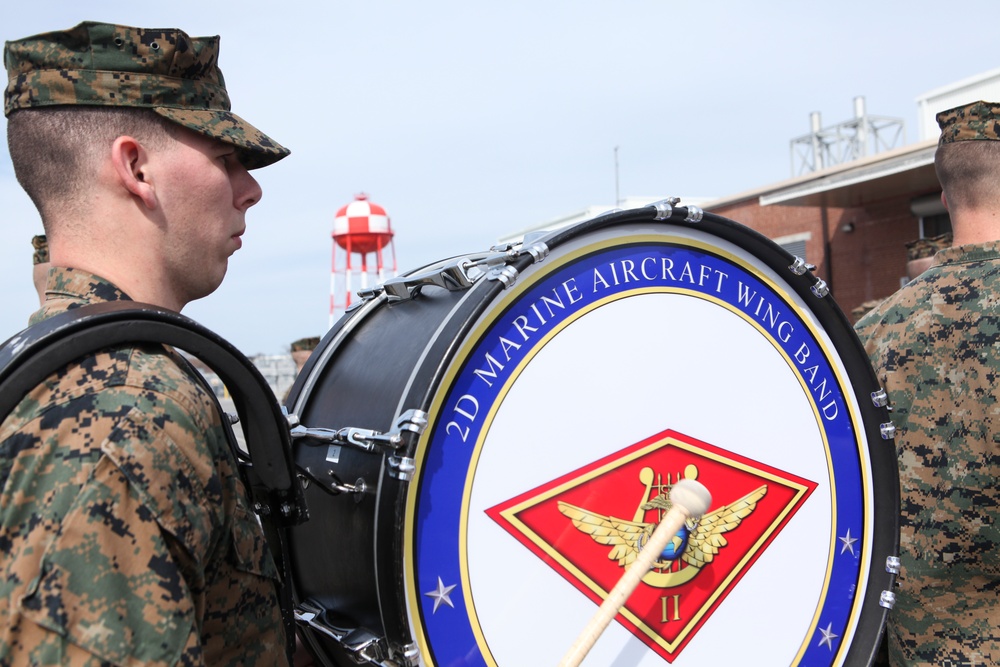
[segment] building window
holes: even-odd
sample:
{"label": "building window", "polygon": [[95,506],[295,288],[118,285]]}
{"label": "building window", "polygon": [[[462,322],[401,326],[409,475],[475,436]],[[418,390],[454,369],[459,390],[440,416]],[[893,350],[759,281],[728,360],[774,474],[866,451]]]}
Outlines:
{"label": "building window", "polygon": [[941,200],[941,195],[939,193],[921,197],[911,200],[910,205],[911,212],[919,221],[919,238],[925,238],[932,239],[943,235],[952,233],[952,227],[949,215]]}
{"label": "building window", "polygon": [[806,258],[806,240],[801,240],[788,243],[780,244],[782,248],[783,248],[791,254],[797,257],[804,259]]}
{"label": "building window", "polygon": [[946,212],[920,218],[920,238],[934,238],[946,234],[952,233],[952,227],[949,214]]}
{"label": "building window", "polygon": [[804,260],[807,260],[806,249],[806,244],[811,238],[811,232],[805,232],[803,233],[793,234],[775,238],[773,241],[791,254]]}

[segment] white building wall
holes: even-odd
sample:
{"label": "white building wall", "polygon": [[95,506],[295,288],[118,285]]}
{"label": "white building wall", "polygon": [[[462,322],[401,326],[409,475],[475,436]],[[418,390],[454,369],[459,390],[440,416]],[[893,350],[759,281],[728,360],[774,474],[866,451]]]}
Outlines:
{"label": "white building wall", "polygon": [[918,109],[918,140],[921,141],[937,137],[940,133],[935,117],[938,112],[980,100],[1000,102],[1000,67],[933,90],[916,97]]}

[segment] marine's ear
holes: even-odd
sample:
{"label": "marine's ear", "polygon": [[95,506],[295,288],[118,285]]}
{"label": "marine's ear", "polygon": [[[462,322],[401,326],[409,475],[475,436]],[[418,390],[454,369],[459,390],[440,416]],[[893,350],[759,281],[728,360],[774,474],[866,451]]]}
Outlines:
{"label": "marine's ear", "polygon": [[147,173],[149,162],[149,155],[141,142],[133,137],[124,135],[119,137],[112,143],[111,154],[112,166],[118,181],[126,191],[140,200],[145,207],[151,210],[156,208],[157,203],[155,190],[152,183],[148,182]]}

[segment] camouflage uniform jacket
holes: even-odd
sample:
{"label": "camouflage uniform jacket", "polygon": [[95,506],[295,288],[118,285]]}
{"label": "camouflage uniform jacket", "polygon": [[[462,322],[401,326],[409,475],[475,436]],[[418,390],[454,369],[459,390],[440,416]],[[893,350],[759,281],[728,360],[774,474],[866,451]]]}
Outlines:
{"label": "camouflage uniform jacket", "polygon": [[1000,404],[996,390],[1000,376],[1000,242],[945,249],[937,254],[932,267],[864,317],[856,327],[893,407],[901,488],[901,571],[896,605],[889,618],[889,654],[892,665],[1000,665]]}
{"label": "camouflage uniform jacket", "polygon": [[[285,665],[284,638],[276,592],[277,573],[241,481],[215,405],[186,362],[161,345],[109,348],[56,372],[30,393],[0,425],[0,665]],[[31,322],[88,303],[129,298],[106,281],[83,272],[56,268],[49,271],[47,301]]]}

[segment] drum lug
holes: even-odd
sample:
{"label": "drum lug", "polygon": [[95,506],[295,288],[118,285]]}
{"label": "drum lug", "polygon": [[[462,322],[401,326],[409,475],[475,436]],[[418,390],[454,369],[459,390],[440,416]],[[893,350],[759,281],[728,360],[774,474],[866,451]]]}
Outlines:
{"label": "drum lug", "polygon": [[803,275],[808,271],[815,270],[815,265],[809,264],[803,259],[796,256],[792,264],[788,267],[791,272],[796,275]]}
{"label": "drum lug", "polygon": [[818,298],[823,298],[829,295],[830,291],[828,286],[826,282],[821,279],[817,279],[814,285],[810,287],[811,292]]}
{"label": "drum lug", "polygon": [[522,241],[515,243],[504,244],[491,247],[492,255],[487,257],[487,264],[494,265],[508,262],[526,254],[530,255],[535,263],[545,259],[550,251],[548,245],[540,240],[548,235],[548,232],[543,231],[539,232],[532,232],[525,235]]}
{"label": "drum lug", "polygon": [[403,664],[409,667],[416,667],[419,663],[420,654],[419,645],[415,643],[411,643],[402,647],[402,651],[401,651],[404,662]]}
{"label": "drum lug", "polygon": [[674,207],[681,199],[677,197],[669,197],[665,199],[649,205],[656,210],[656,214],[653,220],[661,221],[670,219],[673,215]]}
{"label": "drum lug", "polygon": [[537,239],[545,236],[544,231],[526,236],[524,240],[517,244],[505,244],[491,248],[492,253],[480,259],[476,264],[485,264],[487,268],[486,279],[499,282],[508,290],[515,283],[520,271],[509,264],[523,255],[530,255],[533,264],[546,258],[549,253],[549,248],[547,244]]}
{"label": "drum lug", "polygon": [[877,391],[871,392],[870,396],[875,407],[892,409],[888,405],[888,397],[887,393],[884,389],[880,389]]}
{"label": "drum lug", "polygon": [[899,574],[901,569],[901,561],[899,557],[895,556],[889,556],[886,560],[886,571],[891,574]]}
{"label": "drum lug", "polygon": [[[815,270],[816,266],[808,263],[802,258],[795,256],[792,264],[787,268],[795,275],[801,276],[808,272]],[[817,278],[815,283],[810,287],[810,291],[818,298],[824,298],[830,294],[830,290],[826,281]]]}
{"label": "drum lug", "polygon": [[679,197],[670,197],[649,205],[657,211],[653,220],[660,221],[668,220],[674,217],[675,211],[679,214],[684,214],[683,222],[694,223],[698,223],[703,219],[704,213],[703,209],[697,206],[691,206],[675,208],[680,201]]}
{"label": "drum lug", "polygon": [[896,598],[895,594],[891,591],[884,590],[881,593],[879,604],[884,608],[888,609],[892,609],[895,604]]}
{"label": "drum lug", "polygon": [[895,438],[896,428],[893,422],[886,422],[881,424],[880,425],[880,430],[881,436],[883,440],[891,440]]}
{"label": "drum lug", "polygon": [[388,456],[389,475],[394,478],[404,481],[410,481],[414,475],[415,469],[415,459],[408,457],[404,457]]}
{"label": "drum lug", "polygon": [[498,281],[503,285],[504,289],[508,289],[514,284],[519,273],[517,269],[511,266],[492,268],[487,275],[487,280]]}

